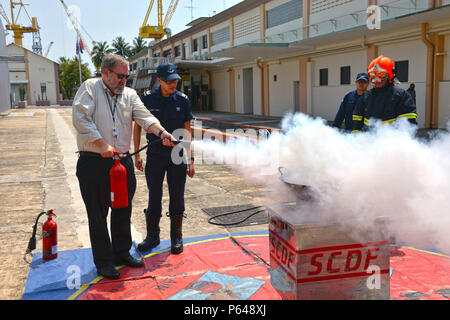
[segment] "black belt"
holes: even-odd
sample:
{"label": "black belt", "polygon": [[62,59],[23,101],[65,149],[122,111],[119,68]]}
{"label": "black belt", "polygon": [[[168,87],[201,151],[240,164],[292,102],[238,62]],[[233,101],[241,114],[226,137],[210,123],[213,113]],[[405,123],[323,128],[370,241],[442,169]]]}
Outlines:
{"label": "black belt", "polygon": [[[80,151],[78,153],[80,156],[84,156],[104,158],[101,155],[101,154],[93,152],[85,151]],[[123,154],[128,156],[129,155],[131,154],[128,152],[124,153]],[[105,159],[107,159],[106,157]]]}

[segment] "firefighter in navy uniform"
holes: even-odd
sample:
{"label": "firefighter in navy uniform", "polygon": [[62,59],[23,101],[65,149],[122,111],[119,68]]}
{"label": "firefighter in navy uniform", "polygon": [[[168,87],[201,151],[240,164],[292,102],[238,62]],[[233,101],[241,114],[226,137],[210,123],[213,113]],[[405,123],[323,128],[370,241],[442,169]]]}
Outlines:
{"label": "firefighter in navy uniform", "polygon": [[345,132],[351,132],[352,130],[353,121],[352,118],[354,109],[357,103],[367,89],[369,85],[369,79],[367,73],[359,73],[356,78],[355,84],[356,86],[356,90],[350,92],[345,95],[342,101],[333,123],[333,127],[339,128],[340,129],[342,125],[343,121],[345,125]]}
{"label": "firefighter in navy uniform", "polygon": [[374,86],[371,90],[366,91],[357,104],[353,113],[353,132],[366,131],[373,125],[373,119],[378,120],[385,124],[392,124],[397,120],[403,118],[407,119],[412,123],[417,125],[417,115],[415,102],[409,93],[405,90],[399,87],[394,84],[394,64],[392,60],[384,56],[380,56],[371,62],[368,69],[369,78]]}
{"label": "firefighter in navy uniform", "polygon": [[[195,173],[192,150],[180,150],[157,143],[148,147],[147,152],[147,159],[145,167],[145,173],[149,194],[148,207],[145,211],[147,230],[147,235],[144,241],[138,245],[138,250],[144,252],[156,247],[160,242],[160,229],[159,225],[162,214],[162,206],[163,182],[166,172],[169,192],[169,206],[171,249],[172,254],[178,254],[183,251],[182,228],[183,217],[185,209],[184,198],[186,176],[193,177]],[[152,91],[145,91],[141,98],[144,104],[161,123],[169,133],[174,133],[175,139],[187,141],[191,140],[190,131],[191,133],[190,121],[194,118],[188,97],[184,94],[176,90],[178,82],[181,78],[176,71],[176,67],[170,63],[163,63],[157,69],[157,80],[160,86]],[[140,145],[141,129],[139,125],[135,123],[134,134],[134,146],[137,151]],[[138,170],[144,171],[143,162],[138,153],[135,157],[135,164]],[[147,134],[147,139],[149,143],[159,139],[156,134]],[[173,161],[173,156],[179,160],[181,156],[188,161]]]}

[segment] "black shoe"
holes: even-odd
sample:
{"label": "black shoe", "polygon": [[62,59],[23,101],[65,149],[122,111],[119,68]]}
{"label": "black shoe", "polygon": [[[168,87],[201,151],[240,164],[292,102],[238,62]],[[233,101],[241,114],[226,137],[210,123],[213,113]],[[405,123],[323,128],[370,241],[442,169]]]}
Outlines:
{"label": "black shoe", "polygon": [[143,252],[149,251],[150,250],[154,248],[160,244],[160,230],[159,225],[161,216],[151,215],[146,211],[148,210],[144,210],[146,217],[146,221],[147,235],[144,241],[137,246],[138,251]]}
{"label": "black shoe", "polygon": [[120,273],[112,266],[111,265],[107,266],[98,268],[97,269],[98,274],[108,279],[119,279],[120,277]]}
{"label": "black shoe", "polygon": [[137,249],[138,251],[143,252],[149,251],[154,248],[160,244],[160,240],[159,237],[155,237],[148,236],[144,241],[139,244],[138,243]]}
{"label": "black shoe", "polygon": [[171,224],[170,236],[171,238],[171,253],[174,254],[180,254],[183,252],[183,248],[182,229],[183,215],[172,215],[170,216]]}
{"label": "black shoe", "polygon": [[123,265],[134,268],[139,268],[144,266],[144,262],[141,260],[136,259],[130,255],[129,255],[125,257],[116,257],[114,260],[114,262],[118,265]]}

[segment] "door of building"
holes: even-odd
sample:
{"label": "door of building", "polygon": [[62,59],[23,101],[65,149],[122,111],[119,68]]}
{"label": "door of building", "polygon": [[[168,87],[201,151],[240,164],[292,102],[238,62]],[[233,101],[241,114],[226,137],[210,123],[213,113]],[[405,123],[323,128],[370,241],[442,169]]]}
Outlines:
{"label": "door of building", "polygon": [[243,103],[244,103],[243,110],[244,114],[254,114],[253,97],[253,69],[251,68],[245,68],[247,69],[243,69]]}
{"label": "door of building", "polygon": [[293,83],[294,89],[294,113],[299,113],[300,111],[300,82],[298,81],[294,81],[294,85]]}

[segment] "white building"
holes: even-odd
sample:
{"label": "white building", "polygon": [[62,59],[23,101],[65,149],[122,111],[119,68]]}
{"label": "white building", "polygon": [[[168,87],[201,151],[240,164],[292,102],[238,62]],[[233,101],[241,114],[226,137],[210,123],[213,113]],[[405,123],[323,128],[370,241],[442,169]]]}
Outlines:
{"label": "white building", "polygon": [[2,22],[0,19],[0,112],[11,108],[10,93],[8,66],[9,56],[8,58],[6,47],[5,30]]}
{"label": "white building", "polygon": [[[415,83],[420,127],[432,128],[445,127],[450,118],[450,0],[246,0],[210,18],[199,19],[191,24],[190,28],[149,47],[149,58],[164,57],[173,60],[177,65],[183,77],[182,90],[190,96],[194,110],[208,110],[279,117],[291,112],[301,112],[333,121],[343,95],[354,88],[354,81],[358,72],[366,72],[370,61],[380,55],[385,55],[395,61],[402,87],[406,89],[410,83]],[[368,7],[374,10],[375,15],[368,14]],[[377,13],[381,19],[379,27],[376,19]]]}
{"label": "white building", "polygon": [[60,97],[58,70],[58,63],[15,44],[16,43],[12,43],[7,46],[7,52],[9,56],[24,56],[25,62],[8,62],[11,91],[13,98],[13,104],[17,105],[20,99],[19,88],[23,86],[26,90],[25,99],[29,105],[44,104],[56,104]]}

